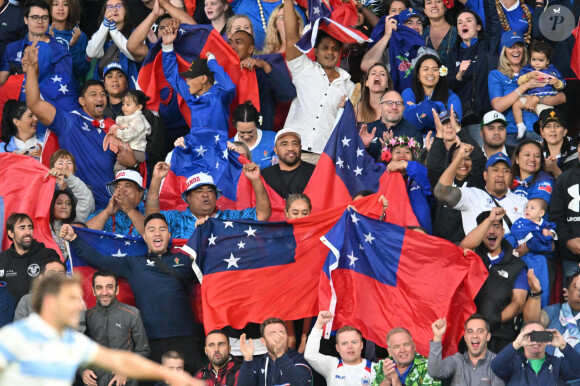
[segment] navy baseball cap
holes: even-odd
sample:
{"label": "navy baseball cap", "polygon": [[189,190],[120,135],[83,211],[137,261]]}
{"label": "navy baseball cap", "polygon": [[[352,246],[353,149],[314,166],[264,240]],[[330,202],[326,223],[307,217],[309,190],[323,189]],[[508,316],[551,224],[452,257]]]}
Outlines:
{"label": "navy baseball cap", "polygon": [[509,30],[504,32],[503,32],[500,43],[500,52],[503,47],[507,47],[509,48],[513,47],[514,44],[519,43],[525,44],[525,42],[524,37],[518,32],[513,30]]}
{"label": "navy baseball cap", "polygon": [[501,152],[498,153],[494,154],[488,158],[488,159],[485,166],[486,171],[490,166],[492,166],[499,162],[505,162],[511,169],[511,162],[508,156]]}
{"label": "navy baseball cap", "polygon": [[418,12],[412,8],[407,8],[400,12],[397,16],[398,21],[402,24],[406,22],[410,17],[419,17],[422,22],[424,21],[424,16],[419,12]]}
{"label": "navy baseball cap", "polygon": [[[439,118],[441,122],[442,123],[443,123],[451,119],[451,110],[447,110],[445,111],[444,111],[439,114]],[[457,122],[460,123],[460,120],[456,112],[454,110],[453,114]]]}

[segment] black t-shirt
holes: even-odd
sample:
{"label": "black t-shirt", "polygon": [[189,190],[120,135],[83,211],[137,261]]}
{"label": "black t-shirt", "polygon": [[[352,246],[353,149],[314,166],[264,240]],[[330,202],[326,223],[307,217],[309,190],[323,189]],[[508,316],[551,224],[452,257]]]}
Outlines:
{"label": "black t-shirt", "polygon": [[25,37],[28,30],[24,22],[22,12],[20,8],[12,4],[10,4],[8,0],[4,0],[4,3],[0,7],[0,57],[2,56],[8,44],[19,40]]}
{"label": "black t-shirt", "polygon": [[284,171],[280,169],[279,165],[274,165],[263,170],[262,175],[267,184],[283,198],[286,199],[291,193],[302,193],[306,187],[314,170],[315,166],[302,160],[300,164],[296,169],[289,171]]}

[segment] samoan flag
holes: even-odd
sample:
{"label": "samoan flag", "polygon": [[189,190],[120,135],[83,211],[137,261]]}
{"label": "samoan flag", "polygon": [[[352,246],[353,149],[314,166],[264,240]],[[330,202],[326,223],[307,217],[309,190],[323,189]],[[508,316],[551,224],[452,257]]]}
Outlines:
{"label": "samoan flag", "polygon": [[196,230],[183,249],[195,259],[195,266],[199,268],[204,325],[206,332],[229,325],[239,329],[251,322],[260,323],[265,319],[274,315],[285,320],[293,320],[316,315],[318,311],[318,282],[326,254],[325,247],[320,241],[320,237],[330,230],[337,221],[348,204],[354,205],[360,213],[370,214],[382,211],[382,206],[378,201],[378,195],[372,195],[327,211],[287,222],[259,222],[251,220],[240,220],[224,221],[211,218]]}
{"label": "samoan flag", "polygon": [[[418,32],[402,24],[398,15],[394,17],[397,21],[397,29],[393,31],[388,45],[389,55],[390,73],[393,83],[395,89],[400,93],[405,89],[411,87],[412,71],[411,61],[417,56],[417,52],[419,48],[425,45],[425,40]],[[376,43],[384,36],[386,15],[378,21],[370,36],[371,40]]]}
{"label": "samoan flag", "polygon": [[[405,226],[419,224],[412,210],[403,179],[399,173],[386,173],[386,166],[382,163],[378,163],[367,153],[357,130],[355,113],[351,102],[347,101],[345,107],[339,111],[335,126],[308,184],[304,192],[311,199],[314,213],[323,210],[334,207],[349,201],[359,192],[363,190],[371,190],[375,192],[381,192],[388,200],[389,206],[386,212],[388,221]],[[324,185],[318,182],[325,181]]]}
{"label": "samoan flag", "polygon": [[349,18],[344,18],[337,13],[339,13],[343,14],[344,10],[339,8],[335,11],[331,9],[329,4],[320,0],[308,0],[309,29],[305,32],[296,44],[296,47],[302,52],[307,53],[314,47],[319,29],[327,33],[339,41],[345,43],[356,43],[371,42],[369,38],[354,28],[340,24],[339,19],[344,22],[348,22]]}
{"label": "samoan flag", "polygon": [[[238,56],[219,33],[212,26],[181,24],[177,37],[173,44],[177,59],[179,72],[187,70],[194,59],[199,58],[205,58],[207,52],[213,53],[217,61],[224,69],[236,86],[236,96],[230,107],[232,112],[237,105],[249,100],[259,109],[259,94],[256,76],[254,71],[248,71],[240,68],[240,61]],[[138,82],[141,89],[150,99],[147,103],[147,108],[155,111],[159,111],[160,91],[170,86],[164,76],[162,64],[162,43],[161,38],[150,50],[144,61],[138,77]],[[184,100],[178,96],[180,110],[185,120],[191,127],[191,113]]]}
{"label": "samoan flag", "polygon": [[242,172],[244,164],[251,163],[245,156],[241,155],[235,151],[228,150],[227,155],[227,165],[220,177],[216,182],[217,189],[221,190],[222,194],[218,199],[216,203],[217,207],[221,210],[231,209],[235,210],[238,209],[237,203],[238,199],[239,182]]}
{"label": "samoan flag", "polygon": [[320,274],[319,301],[319,310],[329,310],[334,313],[334,318],[325,328],[325,336],[345,325],[350,325],[359,329],[365,338],[375,342],[383,342],[389,330],[400,325],[409,329],[417,346],[417,351],[426,356],[429,351],[429,342],[432,337],[431,323],[442,317],[446,317],[449,326],[443,340],[444,357],[454,353],[462,336],[464,322],[476,309],[474,299],[488,276],[487,270],[479,257],[473,252],[464,253],[462,249],[445,240],[427,235],[392,224],[366,217],[360,213],[345,211],[340,220],[321,240],[330,249]]}

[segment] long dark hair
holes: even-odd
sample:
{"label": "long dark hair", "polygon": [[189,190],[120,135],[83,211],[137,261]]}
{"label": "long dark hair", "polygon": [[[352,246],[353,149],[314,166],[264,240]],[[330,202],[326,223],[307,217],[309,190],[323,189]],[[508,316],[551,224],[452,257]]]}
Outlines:
{"label": "long dark hair", "polygon": [[531,144],[536,146],[540,152],[540,157],[541,161],[539,170],[535,173],[533,178],[531,182],[533,184],[537,179],[540,173],[545,171],[545,159],[543,154],[543,150],[541,144],[534,140],[527,139],[522,141],[517,145],[511,158],[512,162],[512,175],[515,179],[515,177],[520,177],[520,167],[516,160],[518,158],[521,151],[524,146]]}
{"label": "long dark hair", "polygon": [[[571,150],[571,146],[570,141],[566,135],[563,138],[563,140],[562,145],[561,145],[559,154],[563,157],[566,157],[570,151]],[[546,141],[544,139],[541,144],[543,153],[547,154],[548,156],[552,156],[548,145]]]}
{"label": "long dark hair", "polygon": [[[412,90],[415,96],[416,103],[419,103],[423,101],[425,97],[423,86],[419,79],[419,71],[423,62],[429,59],[434,60],[440,68],[442,64],[439,58],[432,54],[425,54],[418,59],[413,69],[412,86]],[[449,94],[449,90],[446,77],[440,76],[437,84],[436,85],[431,98],[432,101],[439,101],[447,105]]]}
{"label": "long dark hair", "polygon": [[371,122],[375,120],[375,114],[374,110],[370,104],[370,90],[366,83],[370,75],[371,70],[375,67],[382,67],[386,71],[387,77],[387,87],[385,91],[392,90],[394,89],[392,79],[388,70],[382,63],[376,63],[370,67],[368,71],[365,73],[361,82],[361,96],[360,103],[362,116],[365,122]]}
{"label": "long dark hair", "polygon": [[[133,25],[128,6],[126,0],[122,0],[122,3],[124,7],[125,11],[125,21],[123,27],[124,28],[120,31],[127,39],[130,36],[133,29]],[[105,1],[101,10],[99,17],[99,25],[103,22],[107,4],[108,1]]]}
{"label": "long dark hair", "polygon": [[257,128],[260,128],[260,115],[258,111],[251,101],[247,100],[242,104],[238,105],[233,114],[232,121],[234,126],[237,126],[237,122],[254,122]]}
{"label": "long dark hair", "polygon": [[[477,31],[477,38],[480,39],[484,37],[484,26],[482,20],[478,14],[471,10],[466,8],[466,9],[461,10],[457,15],[455,20],[455,24],[457,27],[457,21],[460,15],[464,14],[465,13],[470,13],[474,18],[476,22],[476,25],[481,27],[479,31]],[[459,47],[462,42],[462,39],[458,37],[456,40],[456,45]]]}
{"label": "long dark hair", "polygon": [[17,134],[18,130],[16,126],[13,121],[15,119],[21,119],[28,109],[26,102],[10,99],[6,101],[3,109],[3,113],[1,127],[1,137],[5,147],[10,142],[11,138]]}
{"label": "long dark hair", "polygon": [[[69,12],[65,25],[66,30],[71,30],[79,24],[81,15],[81,7],[78,0],[67,0],[68,4]],[[54,5],[53,1],[48,1],[49,11],[52,18],[52,10]]]}
{"label": "long dark hair", "polygon": [[56,201],[60,195],[65,194],[71,201],[71,212],[68,218],[61,221],[65,224],[69,224],[75,221],[76,215],[76,199],[70,191],[66,190],[59,190],[54,193],[50,208],[50,224],[54,226],[56,220],[54,214],[54,209]]}

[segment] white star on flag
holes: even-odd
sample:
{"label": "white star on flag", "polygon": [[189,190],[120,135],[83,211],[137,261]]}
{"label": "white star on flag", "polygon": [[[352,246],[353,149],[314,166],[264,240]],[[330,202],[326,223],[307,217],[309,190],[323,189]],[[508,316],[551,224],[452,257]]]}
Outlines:
{"label": "white star on flag", "polygon": [[346,137],[346,136],[341,140],[342,142],[343,147],[348,146],[349,146],[349,143],[351,139]]}
{"label": "white star on flag", "polygon": [[216,145],[218,143],[220,139],[220,135],[218,134],[214,136],[215,141]]}
{"label": "white star on flag", "polygon": [[219,161],[217,161],[215,167],[217,169],[218,169],[220,164],[219,165]]}
{"label": "white star on flag", "polygon": [[119,248],[116,254],[113,254],[110,256],[115,257],[124,257],[128,254],[124,253],[121,253],[121,251]]}
{"label": "white star on flag", "polygon": [[357,148],[356,154],[357,152],[357,157],[365,155],[364,154],[364,150],[360,148]]}
{"label": "white star on flag", "polygon": [[201,145],[198,147],[200,148],[196,148],[195,150],[198,154],[198,156],[204,157],[204,153],[208,150],[206,149]]}
{"label": "white star on flag", "polygon": [[123,235],[119,234],[115,234],[115,238],[125,239],[124,238],[126,237]]}
{"label": "white star on flag", "polygon": [[344,161],[339,157],[337,157],[337,159],[336,166],[337,164],[340,168],[344,168]]}
{"label": "white star on flag", "polygon": [[69,91],[66,84],[61,84],[58,91],[64,93],[62,94],[66,94]]}
{"label": "white star on flag", "polygon": [[125,245],[131,245],[131,241],[125,241]]}
{"label": "white star on flag", "polygon": [[371,232],[370,231],[369,234],[365,234],[365,242],[370,242],[368,243],[372,244],[372,241],[376,239],[373,237],[372,236]]}
{"label": "white star on flag", "polygon": [[356,177],[356,175],[361,175],[363,170],[363,169],[358,166],[357,167],[354,171]]}
{"label": "white star on flag", "polygon": [[353,266],[354,268],[356,260],[358,260],[358,258],[354,256],[354,251],[351,251],[351,254],[346,256],[350,259],[350,261],[349,266]]}
{"label": "white star on flag", "polygon": [[225,221],[227,222],[224,222],[225,228],[223,229],[229,228],[227,227],[232,227],[233,229],[233,222],[229,221]]}
{"label": "white star on flag", "polygon": [[243,232],[247,233],[247,237],[254,236],[255,238],[255,233],[257,229],[253,229],[251,226],[248,228],[249,229]]}
{"label": "white star on flag", "polygon": [[228,269],[233,266],[237,268],[239,268],[237,264],[237,261],[241,259],[239,258],[235,258],[233,254],[232,252],[229,259],[224,259],[222,260],[228,263]]}
{"label": "white star on flag", "polygon": [[359,243],[359,248],[360,250],[364,250],[364,247],[360,244]]}
{"label": "white star on flag", "polygon": [[351,217],[351,219],[353,223],[359,225],[357,224],[359,220],[355,213],[354,213],[350,215]]}
{"label": "white star on flag", "polygon": [[215,242],[215,240],[218,238],[214,236],[212,232],[211,235],[208,239],[208,246],[211,245],[216,245]]}
{"label": "white star on flag", "polygon": [[320,14],[320,10],[319,7],[313,7],[313,12],[315,15],[319,15]]}
{"label": "white star on flag", "polygon": [[228,157],[228,152],[227,148],[223,150],[222,155],[224,159],[227,159]]}
{"label": "white star on flag", "polygon": [[240,241],[237,245],[239,249],[244,249],[245,247],[245,243],[242,241]]}
{"label": "white star on flag", "polygon": [[53,83],[57,82],[61,82],[62,80],[62,78],[55,74],[53,78],[49,78],[53,81]]}

